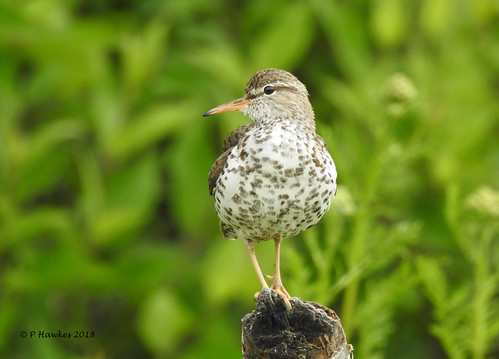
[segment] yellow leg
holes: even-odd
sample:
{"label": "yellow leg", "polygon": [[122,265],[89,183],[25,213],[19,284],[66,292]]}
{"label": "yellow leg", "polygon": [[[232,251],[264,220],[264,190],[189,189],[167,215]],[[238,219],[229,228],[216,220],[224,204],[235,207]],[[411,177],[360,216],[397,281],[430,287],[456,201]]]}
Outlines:
{"label": "yellow leg", "polygon": [[275,244],[275,267],[274,274],[272,278],[272,283],[271,288],[275,290],[277,293],[283,300],[287,308],[291,310],[291,305],[289,301],[291,297],[282,284],[280,272],[280,247],[282,240],[282,236],[277,236],[274,238]]}
{"label": "yellow leg", "polygon": [[268,287],[258,263],[255,252],[254,244],[252,243],[246,243],[245,246],[251,262],[260,282],[262,286],[262,288],[268,288]]}

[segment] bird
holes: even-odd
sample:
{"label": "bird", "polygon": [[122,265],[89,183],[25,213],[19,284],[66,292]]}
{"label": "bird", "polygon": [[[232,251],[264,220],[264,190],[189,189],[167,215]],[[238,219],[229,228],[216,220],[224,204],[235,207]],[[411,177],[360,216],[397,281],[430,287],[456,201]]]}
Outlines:
{"label": "bird", "polygon": [[[209,173],[209,193],[213,197],[223,236],[230,239],[242,238],[245,247],[262,288],[269,288],[265,278],[272,280],[271,287],[283,300],[287,308],[291,309],[291,297],[283,285],[280,270],[280,249],[283,238],[291,237],[317,224],[329,208],[337,190],[337,173],[335,165],[324,140],[316,132],[315,116],[305,85],[292,74],[282,69],[268,68],[256,72],[246,84],[244,96],[216,107],[204,113],[204,117],[238,110],[253,121],[239,126],[228,135],[224,142],[222,154],[216,159]],[[255,252],[255,243],[274,239],[275,247],[274,275],[263,276]]]}

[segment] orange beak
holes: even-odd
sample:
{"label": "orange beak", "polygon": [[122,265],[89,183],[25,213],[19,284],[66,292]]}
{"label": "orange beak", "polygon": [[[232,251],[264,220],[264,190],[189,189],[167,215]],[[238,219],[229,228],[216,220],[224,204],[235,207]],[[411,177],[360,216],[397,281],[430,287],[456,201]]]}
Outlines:
{"label": "orange beak", "polygon": [[249,100],[243,97],[232,101],[218,106],[208,111],[203,114],[203,117],[214,115],[226,112],[238,110],[241,110],[247,107],[249,103]]}

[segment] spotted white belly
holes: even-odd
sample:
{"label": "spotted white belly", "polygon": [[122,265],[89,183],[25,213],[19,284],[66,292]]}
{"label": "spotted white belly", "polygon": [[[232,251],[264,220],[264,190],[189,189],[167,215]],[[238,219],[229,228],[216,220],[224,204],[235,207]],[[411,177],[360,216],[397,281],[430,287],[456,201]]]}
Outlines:
{"label": "spotted white belly", "polygon": [[255,126],[239,142],[237,146],[233,147],[222,172],[217,181],[214,192],[216,210],[222,223],[222,230],[228,238],[242,238],[246,241],[253,242],[272,239],[278,235],[284,237],[292,236],[316,224],[329,208],[336,191],[336,179],[337,175],[335,165],[322,139],[315,133],[280,122],[264,130],[260,127]]}

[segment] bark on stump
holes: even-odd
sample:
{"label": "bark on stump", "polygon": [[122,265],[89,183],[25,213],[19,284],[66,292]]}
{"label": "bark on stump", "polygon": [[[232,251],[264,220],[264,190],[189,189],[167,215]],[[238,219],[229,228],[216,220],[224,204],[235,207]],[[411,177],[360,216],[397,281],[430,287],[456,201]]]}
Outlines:
{"label": "bark on stump", "polygon": [[242,320],[242,347],[243,359],[347,359],[353,356],[353,347],[347,343],[344,331],[339,318],[334,311],[320,304],[313,302],[304,301],[299,298],[294,298],[291,302],[292,306],[290,310],[286,309],[284,302],[272,289],[263,288],[256,302],[256,310],[244,316]]}

